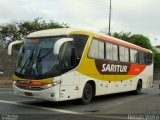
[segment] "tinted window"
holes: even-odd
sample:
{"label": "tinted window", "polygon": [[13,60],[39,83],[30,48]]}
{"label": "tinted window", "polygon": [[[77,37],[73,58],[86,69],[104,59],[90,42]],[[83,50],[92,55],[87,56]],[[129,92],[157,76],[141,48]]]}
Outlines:
{"label": "tinted window", "polygon": [[118,46],[114,44],[113,45],[113,60],[116,61],[118,60]]}
{"label": "tinted window", "polygon": [[137,50],[135,50],[135,62],[138,63],[139,63],[139,55]]}
{"label": "tinted window", "polygon": [[148,63],[146,64],[151,64],[152,62],[153,57],[151,53],[147,53],[147,58],[146,56],[147,60],[146,62]]}
{"label": "tinted window", "polygon": [[113,53],[112,44],[107,42],[106,43],[106,59],[108,60],[112,60],[113,58]]}
{"label": "tinted window", "polygon": [[125,62],[129,62],[129,49],[128,48],[124,48],[124,60]]}
{"label": "tinted window", "polygon": [[114,44],[107,42],[106,43],[106,59],[108,60],[112,60],[117,61],[118,59],[118,46]]}
{"label": "tinted window", "polygon": [[99,44],[98,47],[99,54],[98,58],[100,59],[104,59],[104,42],[100,41],[97,43]]}
{"label": "tinted window", "polygon": [[130,62],[134,63],[138,63],[138,51],[133,49],[130,49]]}
{"label": "tinted window", "polygon": [[90,36],[84,35],[79,35],[75,34],[77,35],[71,35],[72,38],[73,36],[74,41],[73,42],[75,46],[77,54],[77,56],[80,60],[82,56],[82,54],[86,45],[87,41],[89,37]]}
{"label": "tinted window", "polygon": [[90,49],[88,56],[91,58],[97,58],[98,60],[98,49],[99,45],[98,44],[98,40],[93,39],[91,44]]}
{"label": "tinted window", "polygon": [[135,50],[131,49],[130,50],[130,62],[135,63]]}
{"label": "tinted window", "polygon": [[146,58],[146,54],[143,52],[139,52],[139,63],[141,64],[145,64],[146,62],[145,63]]}
{"label": "tinted window", "polygon": [[125,48],[123,46],[119,46],[119,57],[120,61],[124,62],[125,60]]}
{"label": "tinted window", "polygon": [[91,58],[100,59],[104,59],[104,42],[97,39],[93,39],[91,44],[88,56]]}
{"label": "tinted window", "polygon": [[73,47],[74,49],[73,42],[68,42],[63,45],[65,46],[64,49],[63,57],[62,68],[63,70],[70,69],[74,66],[74,64],[73,66],[71,59],[72,61],[72,52],[71,51]]}

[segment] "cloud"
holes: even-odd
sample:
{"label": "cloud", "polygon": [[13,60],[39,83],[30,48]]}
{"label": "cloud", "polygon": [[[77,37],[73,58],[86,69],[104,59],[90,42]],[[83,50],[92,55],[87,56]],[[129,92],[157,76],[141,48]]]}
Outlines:
{"label": "cloud", "polygon": [[[109,11],[109,0],[33,0],[3,0],[5,1],[0,0],[0,24],[7,23],[11,21],[30,20],[39,17],[41,17],[46,20],[54,20],[60,22],[64,22],[69,23],[73,27],[78,27],[101,31],[105,29],[106,32],[108,27]],[[158,0],[112,0],[112,12],[111,31],[114,32],[121,32],[119,31],[138,33],[142,33],[146,35],[153,35],[158,36],[160,32],[160,23],[159,25],[160,13],[159,7],[160,1]]]}

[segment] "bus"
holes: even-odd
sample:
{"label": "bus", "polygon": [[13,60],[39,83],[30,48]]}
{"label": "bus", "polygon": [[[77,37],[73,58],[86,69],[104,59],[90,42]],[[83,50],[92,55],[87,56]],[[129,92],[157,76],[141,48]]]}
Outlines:
{"label": "bus", "polygon": [[92,99],[96,96],[131,91],[136,94],[140,94],[142,89],[150,87],[153,85],[153,58],[152,51],[130,43],[110,36],[104,35],[86,30],[81,29],[63,28],[58,29],[53,29],[45,30],[34,32],[30,34],[23,40],[14,41],[9,45],[8,50],[8,54],[11,54],[13,45],[22,44],[18,54],[15,72],[13,76],[13,89],[15,94],[20,96],[44,100],[51,101],[64,101],[68,100],[79,99],[82,104],[86,104],[90,103]]}

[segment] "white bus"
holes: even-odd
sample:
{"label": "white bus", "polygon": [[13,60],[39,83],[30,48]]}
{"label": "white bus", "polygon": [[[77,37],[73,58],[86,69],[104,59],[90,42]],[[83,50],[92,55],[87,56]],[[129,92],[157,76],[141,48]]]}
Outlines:
{"label": "white bus", "polygon": [[13,89],[15,94],[26,97],[40,99],[50,101],[63,101],[75,99],[80,99],[83,104],[87,104],[92,100],[94,96],[117,93],[121,92],[132,91],[137,94],[141,94],[141,89],[151,87],[153,83],[153,62],[152,51],[116,38],[105,35],[103,35],[88,31],[79,29],[64,28],[62,29],[53,29],[40,31],[29,34],[24,40],[20,41],[15,41],[10,44],[8,50],[8,54],[11,54],[12,46],[18,44],[23,44],[19,52],[17,60],[15,73],[13,76]]}

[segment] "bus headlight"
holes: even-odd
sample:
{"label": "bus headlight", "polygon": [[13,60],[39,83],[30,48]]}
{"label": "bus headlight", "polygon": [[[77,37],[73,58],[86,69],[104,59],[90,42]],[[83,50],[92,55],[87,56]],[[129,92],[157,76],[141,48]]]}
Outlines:
{"label": "bus headlight", "polygon": [[53,82],[52,85],[55,86],[61,83],[61,80],[55,82]]}
{"label": "bus headlight", "polygon": [[52,84],[48,84],[43,86],[43,89],[47,89],[55,86],[61,83],[60,79],[59,81],[53,82]]}
{"label": "bus headlight", "polygon": [[47,89],[53,87],[52,84],[46,84],[48,85],[44,85],[43,88],[43,89]]}
{"label": "bus headlight", "polygon": [[19,83],[19,81],[13,81],[14,86],[15,85]]}
{"label": "bus headlight", "polygon": [[16,81],[13,81],[13,84],[16,84]]}

